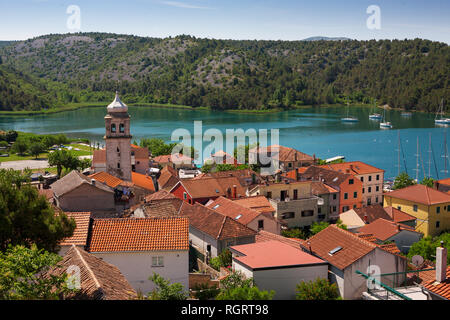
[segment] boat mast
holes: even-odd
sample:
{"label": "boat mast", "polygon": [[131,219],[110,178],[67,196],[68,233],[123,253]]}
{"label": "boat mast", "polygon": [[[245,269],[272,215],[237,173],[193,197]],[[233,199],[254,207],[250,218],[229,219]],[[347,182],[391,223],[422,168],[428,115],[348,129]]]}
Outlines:
{"label": "boat mast", "polygon": [[401,152],[400,147],[401,149],[400,142],[400,130],[398,130],[398,160],[397,158],[398,162],[398,175],[400,175],[401,168],[400,161],[400,150]]}
{"label": "boat mast", "polygon": [[429,142],[428,159],[428,177],[432,178],[431,177],[431,151],[432,153],[431,148],[431,131],[429,134]]}
{"label": "boat mast", "polygon": [[416,161],[416,169],[414,169],[416,172],[416,182],[418,182],[419,170],[419,138],[417,135],[417,151],[416,156],[417,160]]}
{"label": "boat mast", "polygon": [[445,127],[444,134],[444,157],[443,155],[444,161],[444,170],[440,172],[446,173],[445,174],[446,177],[448,172],[447,166],[448,158],[447,140],[447,130]]}

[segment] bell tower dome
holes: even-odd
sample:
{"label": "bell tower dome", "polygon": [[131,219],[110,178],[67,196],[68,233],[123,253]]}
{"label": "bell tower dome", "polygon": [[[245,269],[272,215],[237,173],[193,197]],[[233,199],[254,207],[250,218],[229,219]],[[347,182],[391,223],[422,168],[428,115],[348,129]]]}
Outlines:
{"label": "bell tower dome", "polygon": [[106,171],[111,174],[123,180],[131,181],[132,178],[131,173],[132,169],[131,160],[131,139],[132,137],[130,133],[130,118],[127,105],[121,101],[117,91],[116,93],[114,101],[107,106],[107,115],[104,117],[106,133],[104,137],[106,150]]}

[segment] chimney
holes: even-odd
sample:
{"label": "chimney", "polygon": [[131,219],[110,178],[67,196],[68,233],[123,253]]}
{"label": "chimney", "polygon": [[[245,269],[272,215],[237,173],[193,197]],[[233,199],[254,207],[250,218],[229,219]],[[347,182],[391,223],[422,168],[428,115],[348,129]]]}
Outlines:
{"label": "chimney", "polygon": [[436,282],[440,283],[445,281],[446,279],[447,263],[447,250],[444,246],[444,242],[442,240],[441,242],[441,246],[436,248]]}
{"label": "chimney", "polygon": [[91,179],[91,183],[94,187],[96,184],[96,180],[95,179]]}
{"label": "chimney", "polygon": [[298,181],[299,181],[299,173],[297,167],[295,170],[295,180]]}
{"label": "chimney", "polygon": [[353,164],[350,164],[350,170],[353,171]]}
{"label": "chimney", "polygon": [[235,185],[233,185],[232,196],[233,199],[236,199],[237,197],[237,186]]}
{"label": "chimney", "polygon": [[232,195],[231,188],[227,188],[227,196],[230,200],[232,197]]}

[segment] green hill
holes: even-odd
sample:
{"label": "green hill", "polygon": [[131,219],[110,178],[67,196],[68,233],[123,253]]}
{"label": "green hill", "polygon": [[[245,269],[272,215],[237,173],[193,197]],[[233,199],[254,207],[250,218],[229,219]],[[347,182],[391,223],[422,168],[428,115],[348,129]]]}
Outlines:
{"label": "green hill", "polygon": [[[79,34],[49,35],[14,43],[0,49],[0,55],[5,66],[46,83],[44,88],[49,91],[50,103],[64,104],[69,102],[108,101],[118,86],[129,103],[166,103],[194,106],[205,106],[217,109],[264,109],[289,107],[300,105],[342,103],[347,95],[356,103],[369,103],[375,97],[379,104],[388,104],[393,107],[417,110],[434,111],[442,98],[449,102],[450,50],[447,44],[425,40],[335,41],[257,41],[200,39],[188,36],[161,39],[102,33],[77,33]],[[17,108],[13,101],[9,108]]]}

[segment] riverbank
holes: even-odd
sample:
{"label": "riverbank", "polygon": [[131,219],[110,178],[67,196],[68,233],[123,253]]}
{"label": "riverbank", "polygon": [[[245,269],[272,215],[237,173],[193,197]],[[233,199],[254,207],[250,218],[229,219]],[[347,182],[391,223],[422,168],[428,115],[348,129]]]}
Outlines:
{"label": "riverbank", "polygon": [[[59,107],[34,111],[28,111],[24,110],[18,111],[0,111],[0,116],[29,116],[36,115],[51,114],[87,108],[106,107],[109,102],[84,102],[82,103],[72,103]],[[221,112],[247,114],[268,114],[314,107],[313,105],[296,105],[288,108],[258,109],[231,109],[223,110]],[[152,103],[128,103],[128,106],[149,107],[192,110],[217,111],[209,107],[195,107],[183,105]],[[347,106],[344,104],[323,104],[315,106],[319,108],[344,107]],[[373,108],[373,105],[369,104],[350,104],[349,107],[364,107]],[[387,105],[386,104],[386,110],[407,111],[406,109],[398,108],[393,108]],[[407,110],[410,112],[414,112],[427,113],[427,111],[417,110]],[[383,109],[385,106],[377,106],[378,109]]]}

